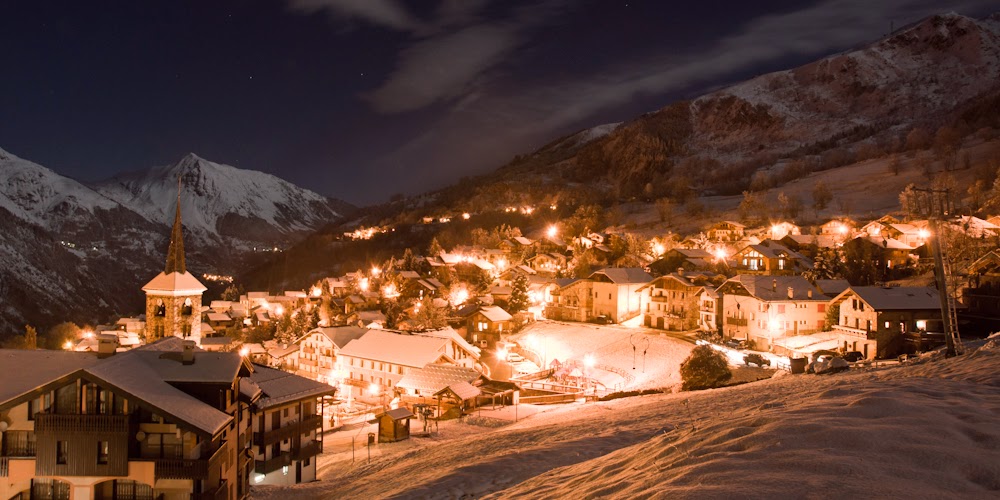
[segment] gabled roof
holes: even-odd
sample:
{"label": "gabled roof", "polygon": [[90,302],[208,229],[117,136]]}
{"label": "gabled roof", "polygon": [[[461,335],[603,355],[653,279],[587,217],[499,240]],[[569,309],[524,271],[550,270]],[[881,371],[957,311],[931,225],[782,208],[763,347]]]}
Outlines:
{"label": "gabled roof", "polygon": [[858,242],[865,242],[878,247],[893,250],[912,250],[912,247],[898,240],[891,238],[886,238],[875,236],[869,236],[861,235],[847,243]]}
{"label": "gabled roof", "polygon": [[404,270],[399,272],[399,276],[403,279],[409,280],[413,280],[420,279],[420,274],[415,271],[410,271]]}
{"label": "gabled roof", "polygon": [[459,400],[466,401],[478,397],[481,393],[480,389],[467,382],[461,381],[463,382],[457,382],[441,389],[434,394],[436,396],[445,395],[450,393],[456,396]]}
{"label": "gabled roof", "polygon": [[422,367],[428,364],[436,362],[443,357],[449,339],[437,337],[418,335],[404,335],[381,330],[370,330],[360,338],[350,341],[341,351],[339,355],[385,362],[410,367]]}
{"label": "gabled roof", "polygon": [[481,306],[478,312],[480,313],[490,321],[493,322],[508,321],[512,319],[512,316],[505,310],[497,306]]}
{"label": "gabled roof", "polygon": [[520,244],[525,246],[529,246],[533,244],[533,241],[527,238],[522,236],[520,236],[512,238],[512,240]]}
{"label": "gabled roof", "polygon": [[[723,294],[728,292],[724,289],[733,286],[742,287],[752,296],[763,301],[828,301],[828,297],[821,293],[807,280],[801,276],[739,275],[726,281],[720,288]],[[788,288],[792,288],[792,299],[788,295]],[[811,290],[813,297],[808,297]]]}
{"label": "gabled roof", "polygon": [[401,378],[395,387],[434,393],[452,384],[459,382],[471,382],[477,380],[481,375],[477,370],[460,366],[430,364],[421,368],[411,370]]}
{"label": "gabled roof", "polygon": [[264,409],[294,401],[319,397],[325,395],[333,395],[336,391],[335,387],[287,372],[255,364],[254,371],[248,378],[257,385],[263,393],[263,397],[257,403],[259,408]]}
{"label": "gabled roof", "polygon": [[327,337],[338,349],[341,349],[351,341],[362,337],[370,329],[353,326],[340,326],[336,327],[322,327],[316,328],[308,332],[297,342],[301,342],[305,337],[316,333],[320,333]]}
{"label": "gabled roof", "polygon": [[399,420],[413,418],[415,415],[408,409],[404,407],[399,407],[401,408],[392,409],[385,412],[384,415],[388,416],[393,420]]}
{"label": "gabled roof", "polygon": [[839,302],[853,295],[858,297],[873,309],[882,311],[899,310],[931,310],[940,311],[940,297],[936,289],[927,287],[880,287],[870,286],[862,287],[851,287],[840,294],[832,300]]}
{"label": "gabled roof", "polygon": [[679,275],[675,273],[665,275],[655,278],[645,285],[642,286],[636,290],[638,292],[646,289],[663,285],[667,280],[676,281],[686,286],[693,287],[699,286],[692,282],[688,277]]}
{"label": "gabled roof", "polygon": [[851,286],[848,281],[844,279],[817,279],[814,283],[815,285],[821,292],[829,297],[833,297],[839,294]]}
{"label": "gabled roof", "polygon": [[95,365],[101,362],[95,354],[83,352],[44,350],[26,350],[0,349],[0,365],[2,372],[0,379],[0,407],[26,393]]}
{"label": "gabled roof", "polygon": [[711,253],[706,250],[699,248],[688,249],[682,248],[674,248],[667,252],[667,256],[673,253],[679,254],[687,258],[692,258],[709,259],[713,257]]}
{"label": "gabled roof", "polygon": [[597,275],[602,275],[608,278],[612,283],[619,284],[643,284],[647,283],[653,279],[651,275],[641,268],[606,268],[592,273],[588,279],[593,279]]}

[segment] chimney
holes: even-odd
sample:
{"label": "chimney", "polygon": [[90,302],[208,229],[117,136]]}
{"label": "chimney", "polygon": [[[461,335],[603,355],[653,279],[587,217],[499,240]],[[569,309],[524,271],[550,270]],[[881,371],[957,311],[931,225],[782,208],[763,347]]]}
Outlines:
{"label": "chimney", "polygon": [[813,297],[813,293],[812,289],[808,289],[807,292],[807,298],[811,299]]}
{"label": "chimney", "polygon": [[101,334],[97,336],[98,344],[98,358],[101,359],[109,357],[115,354],[118,346],[118,337],[114,334]]}
{"label": "chimney", "polygon": [[679,267],[677,270],[677,272],[678,276],[683,277],[684,275],[684,271],[683,267]]}
{"label": "chimney", "polygon": [[777,286],[777,281],[776,279],[772,279],[772,292],[776,292]]}
{"label": "chimney", "polygon": [[794,297],[794,292],[793,287],[788,287],[787,290],[787,295],[789,299],[793,299]]}
{"label": "chimney", "polygon": [[182,344],[182,364],[189,365],[194,364],[195,361],[194,354],[196,343],[191,340],[184,340]]}

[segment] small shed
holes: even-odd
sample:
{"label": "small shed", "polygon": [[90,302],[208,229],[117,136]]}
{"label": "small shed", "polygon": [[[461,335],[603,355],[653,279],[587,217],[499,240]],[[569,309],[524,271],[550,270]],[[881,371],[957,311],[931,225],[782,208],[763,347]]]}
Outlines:
{"label": "small shed", "polygon": [[439,416],[441,413],[442,400],[449,401],[463,413],[475,407],[477,399],[482,393],[479,388],[465,381],[451,384],[435,393],[433,397],[438,398]]}
{"label": "small shed", "polygon": [[409,439],[410,435],[410,427],[409,420],[415,416],[408,408],[395,408],[387,411],[378,416],[379,424],[379,436],[378,440],[380,443],[393,442]]}

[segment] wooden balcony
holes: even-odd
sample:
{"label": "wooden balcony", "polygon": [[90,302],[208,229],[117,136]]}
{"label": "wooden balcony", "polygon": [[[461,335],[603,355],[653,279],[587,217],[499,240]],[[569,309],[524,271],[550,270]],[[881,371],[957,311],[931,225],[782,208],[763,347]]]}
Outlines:
{"label": "wooden balcony", "polygon": [[670,298],[666,295],[654,295],[650,297],[650,298],[652,302],[668,302]]}
{"label": "wooden balcony", "polygon": [[740,327],[744,327],[748,326],[748,319],[744,318],[726,317],[726,324],[728,325]]}
{"label": "wooden balcony", "polygon": [[285,466],[290,466],[292,461],[292,455],[288,452],[282,452],[277,457],[264,461],[259,460],[255,462],[255,472],[259,474],[267,474],[275,471]]}
{"label": "wooden balcony", "polygon": [[0,477],[8,477],[9,471],[9,457],[0,457]]}
{"label": "wooden balcony", "polygon": [[47,414],[41,413],[35,415],[35,432],[40,434],[45,433],[128,433],[128,415],[89,415],[67,414]]}
{"label": "wooden balcony", "polygon": [[155,460],[155,474],[158,479],[207,479],[209,469],[218,465],[227,450],[227,446],[223,445],[218,448],[209,459],[159,459]]}
{"label": "wooden balcony", "polygon": [[316,352],[316,349],[311,347],[303,347],[300,352],[306,354],[311,354]]}
{"label": "wooden balcony", "polygon": [[293,459],[299,461],[314,457],[322,453],[323,450],[322,441],[313,441],[294,450],[293,455]]}
{"label": "wooden balcony", "polygon": [[310,359],[306,358],[299,358],[298,361],[299,365],[317,366],[317,361],[315,360]]}
{"label": "wooden balcony", "polygon": [[277,429],[257,433],[254,438],[254,443],[259,446],[268,446],[274,443],[294,438],[318,428],[322,425],[322,416],[318,415],[310,415],[298,422],[291,422]]}

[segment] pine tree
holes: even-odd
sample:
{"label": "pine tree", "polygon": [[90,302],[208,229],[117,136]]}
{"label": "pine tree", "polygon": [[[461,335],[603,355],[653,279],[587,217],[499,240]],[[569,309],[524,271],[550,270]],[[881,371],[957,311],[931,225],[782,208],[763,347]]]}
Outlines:
{"label": "pine tree", "polygon": [[510,298],[508,302],[509,312],[516,314],[527,309],[529,305],[529,299],[527,291],[528,287],[528,282],[527,277],[521,274],[517,274],[513,282]]}
{"label": "pine tree", "polygon": [[32,350],[37,349],[37,332],[35,328],[30,325],[25,325],[25,332],[23,344],[24,349]]}
{"label": "pine tree", "polygon": [[428,254],[435,257],[440,255],[440,254],[445,252],[443,248],[438,241],[435,236],[431,241],[428,250]]}

